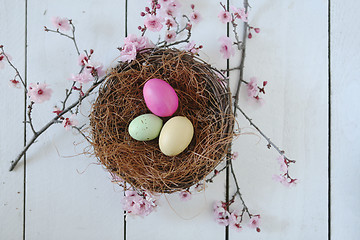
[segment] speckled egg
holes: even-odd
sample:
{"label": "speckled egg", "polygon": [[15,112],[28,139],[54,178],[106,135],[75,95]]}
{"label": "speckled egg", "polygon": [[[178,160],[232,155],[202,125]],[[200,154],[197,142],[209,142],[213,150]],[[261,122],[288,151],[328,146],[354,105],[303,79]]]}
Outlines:
{"label": "speckled egg", "polygon": [[137,117],[130,122],[128,129],[128,131],[131,137],[139,141],[147,141],[152,140],[159,136],[159,134],[163,125],[163,121],[157,116],[153,114],[144,114]]}
{"label": "speckled egg", "polygon": [[191,122],[188,118],[181,116],[177,116],[168,120],[164,125],[160,133],[159,140],[159,145],[161,152],[168,156],[175,156],[183,152],[187,148],[191,141],[193,137],[194,133],[194,128]]}
{"label": "speckled egg", "polygon": [[154,114],[161,117],[168,117],[174,114],[178,107],[178,97],[174,89],[165,81],[160,79],[155,78],[147,81],[143,88],[143,94],[145,102],[149,110]]}

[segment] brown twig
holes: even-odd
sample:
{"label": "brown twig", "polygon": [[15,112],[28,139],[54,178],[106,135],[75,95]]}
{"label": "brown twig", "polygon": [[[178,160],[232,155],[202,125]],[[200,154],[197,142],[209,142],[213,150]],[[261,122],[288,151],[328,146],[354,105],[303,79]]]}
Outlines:
{"label": "brown twig", "polygon": [[28,122],[34,134],[37,134],[33,125],[31,114],[33,107],[34,103],[32,100],[28,107],[28,113],[27,111],[28,119],[27,124]]}
{"label": "brown twig", "polygon": [[230,165],[230,167],[231,173],[233,177],[235,183],[236,189],[235,193],[234,193],[230,202],[233,202],[235,200],[236,196],[238,196],[242,203],[243,207],[243,211],[245,211],[251,218],[251,215],[245,202],[240,191],[240,189],[237,178],[235,172],[233,168],[233,164],[231,160]]}
{"label": "brown twig", "polygon": [[188,28],[188,24],[190,23],[190,19],[185,15],[182,16],[187,19],[188,22],[186,24],[181,30],[177,31],[176,32],[177,35],[185,30],[189,31],[188,32],[187,37],[185,39],[174,42],[175,43],[168,44],[164,41],[159,43],[158,48],[164,47],[168,47],[180,44],[181,43],[188,43],[191,36],[191,28]]}
{"label": "brown twig", "polygon": [[[244,73],[244,66],[246,54],[246,48],[247,30],[248,30],[246,21],[245,23],[244,21],[243,28],[242,44],[241,53],[241,59],[239,68],[240,68],[239,76],[239,80],[237,84],[234,100],[234,115],[236,118],[236,114],[239,98],[240,90],[243,77]],[[245,12],[248,12],[248,6],[249,8],[248,0],[244,0],[244,4]]]}
{"label": "brown twig", "polygon": [[72,24],[72,20],[69,20],[70,26],[71,24],[72,32],[72,36],[69,35],[61,32],[60,33],[59,29],[55,30],[50,29],[45,26],[44,25],[44,30],[47,32],[51,32],[59,34],[62,36],[66,37],[72,40],[76,49],[78,55],[80,55],[80,52],[78,47],[77,44],[75,36],[75,27],[73,23]]}
{"label": "brown twig", "polygon": [[270,138],[265,135],[253,122],[251,118],[248,117],[242,109],[238,106],[235,107],[243,114],[243,115],[249,122],[251,126],[253,126],[265,139],[268,143],[268,147],[270,146],[274,147],[275,150],[280,154],[284,156],[284,158],[291,162],[296,162],[293,160],[291,160],[285,156],[284,151],[282,150],[276,145],[272,142]]}
{"label": "brown twig", "polygon": [[4,55],[7,61],[11,67],[15,70],[16,74],[15,78],[17,76],[18,76],[24,88],[25,93],[27,94],[27,88],[25,82],[21,76],[20,72],[18,70],[13,64],[8,57],[3,48],[3,45],[0,46],[1,52],[1,54]]}

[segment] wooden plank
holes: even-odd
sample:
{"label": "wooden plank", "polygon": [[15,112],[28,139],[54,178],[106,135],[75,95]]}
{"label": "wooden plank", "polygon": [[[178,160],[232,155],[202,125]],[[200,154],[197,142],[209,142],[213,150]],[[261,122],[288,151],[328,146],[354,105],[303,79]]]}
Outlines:
{"label": "wooden plank", "polygon": [[244,80],[249,81],[251,77],[257,77],[259,82],[268,81],[264,98],[265,102],[263,106],[250,101],[247,95],[245,85],[241,90],[240,106],[268,137],[284,150],[289,158],[297,160],[296,164],[290,167],[290,174],[301,182],[295,187],[289,189],[272,180],[273,174],[280,174],[279,165],[277,161],[278,154],[274,149],[268,150],[266,147],[267,143],[256,130],[249,129],[249,123],[240,113],[238,121],[243,133],[253,133],[249,135],[240,135],[233,146],[239,153],[239,158],[236,162],[235,168],[243,196],[251,212],[255,214],[261,214],[261,231],[258,235],[254,230],[247,227],[248,219],[246,219],[242,233],[230,232],[230,239],[236,239],[240,237],[252,239],[327,239],[327,139],[328,133],[327,124],[328,118],[327,101],[327,4],[323,1],[250,1],[251,9],[249,14],[250,24],[260,28],[260,34],[253,33],[253,38],[248,41]]}
{"label": "wooden plank", "polygon": [[[4,68],[0,70],[0,88],[2,89],[0,97],[0,107],[3,117],[0,118],[0,154],[1,158],[0,163],[0,217],[0,239],[18,240],[23,238],[23,209],[24,187],[24,167],[22,163],[15,172],[9,172],[10,162],[15,158],[16,152],[21,149],[24,143],[24,94],[23,89],[9,88],[9,80],[14,78],[15,72],[3,59],[0,64],[3,64]],[[4,45],[4,49],[11,57],[13,62],[24,78],[25,60],[25,5],[24,1],[17,0],[15,1],[0,1],[0,7],[1,11],[0,18],[0,45]]]}
{"label": "wooden plank", "polygon": [[360,34],[358,30],[359,24],[357,11],[360,7],[359,1],[344,1],[333,0],[331,3],[331,72],[331,172],[331,227],[332,239],[357,239],[360,233],[360,229],[352,224],[360,222],[359,206],[360,190],[358,186],[359,181],[360,157],[360,151],[358,147],[360,143],[360,128],[358,122],[360,114],[360,108],[358,107],[360,86],[359,78],[360,70],[359,65],[360,61],[359,50],[359,42]]}
{"label": "wooden plank", "polygon": [[[121,204],[122,192],[111,181],[110,175],[96,164],[97,160],[93,157],[87,157],[83,153],[88,145],[79,135],[71,131],[65,131],[62,125],[58,124],[49,129],[28,152],[27,176],[26,223],[26,239],[121,239],[123,235],[123,214]],[[76,35],[80,51],[94,49],[93,60],[102,62],[106,66],[112,65],[119,54],[117,48],[120,40],[124,35],[124,1],[65,1],[59,2],[38,0],[30,2],[28,7],[29,61],[28,70],[29,82],[46,82],[54,91],[50,101],[36,105],[33,112],[34,124],[37,129],[47,123],[54,115],[52,111],[55,104],[59,105],[65,94],[65,88],[71,86],[69,79],[72,74],[76,74],[80,67],[76,65],[78,58],[72,41],[52,33],[46,33],[43,28],[44,24],[53,29],[51,18],[55,16],[72,18],[76,28]],[[93,98],[85,101],[81,108],[78,118],[79,124],[88,122],[87,118]],[[74,102],[77,96],[70,100]]]}
{"label": "wooden plank", "polygon": [[[224,228],[216,223],[213,219],[212,205],[215,201],[224,200],[225,196],[225,177],[222,173],[213,184],[209,184],[205,193],[194,194],[191,200],[186,202],[181,201],[177,193],[170,195],[164,195],[160,197],[158,209],[147,217],[143,218],[129,216],[127,220],[127,239],[142,239],[151,236],[156,236],[157,240],[166,239],[192,239],[196,238],[201,239],[224,239]],[[193,25],[192,38],[197,44],[202,44],[204,47],[199,55],[206,61],[221,68],[225,68],[227,62],[219,56],[219,46],[218,38],[223,35],[226,35],[226,29],[222,23],[218,21],[217,16],[220,6],[218,1],[208,1],[204,0],[194,1],[187,1],[179,1],[186,12],[191,13],[190,3],[195,3],[195,10],[199,11],[202,16],[202,21]],[[137,30],[137,25],[143,25],[144,18],[140,18],[140,12],[143,11],[147,3],[142,1],[129,1],[128,15],[129,19],[128,24],[129,33],[140,34]],[[148,35],[155,43],[158,39],[158,33],[153,33]],[[162,30],[160,34],[165,34]]]}

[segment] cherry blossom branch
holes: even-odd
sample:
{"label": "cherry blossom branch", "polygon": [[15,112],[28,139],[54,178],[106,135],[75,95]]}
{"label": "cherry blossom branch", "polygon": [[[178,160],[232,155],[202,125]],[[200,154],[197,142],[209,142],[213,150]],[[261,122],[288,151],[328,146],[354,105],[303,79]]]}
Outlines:
{"label": "cherry blossom branch", "polygon": [[187,37],[185,39],[174,42],[174,43],[169,44],[168,45],[166,41],[160,42],[158,46],[159,48],[164,47],[168,47],[180,44],[181,43],[188,43],[190,38],[191,38],[191,28],[190,19],[185,15],[182,16],[187,19],[188,22],[186,24],[181,30],[177,30],[176,33],[177,35],[186,30],[188,31]]}
{"label": "cherry blossom branch", "polygon": [[[237,26],[236,21],[235,23],[235,18],[234,14],[231,14],[231,18],[232,20],[230,21],[232,25],[233,29],[233,32],[236,40],[235,44],[237,45],[238,50],[241,50],[243,48],[242,41],[241,42],[238,34],[236,30]],[[220,5],[223,7],[224,11],[227,11],[226,6],[222,3],[220,1]],[[246,24],[245,21],[244,24]],[[246,10],[247,12],[247,9]]]}
{"label": "cherry blossom branch", "polygon": [[[66,92],[65,97],[65,98],[62,102],[62,108],[61,110],[63,111],[65,109],[67,100],[68,100],[74,89],[76,83],[75,80],[72,84],[70,89],[66,89],[65,92]],[[83,71],[85,67],[83,66],[82,66],[79,72],[80,75]]]}
{"label": "cherry blossom branch", "polygon": [[233,166],[233,162],[231,160],[230,162],[230,168],[233,179],[235,183],[236,189],[235,193],[234,193],[230,202],[233,202],[235,200],[236,196],[238,196],[242,203],[243,207],[243,212],[246,212],[250,218],[252,215],[249,211],[247,206],[244,200],[240,191],[240,188],[238,182]]}
{"label": "cherry blossom branch", "polygon": [[295,163],[295,160],[291,160],[285,156],[285,155],[283,150],[280,150],[280,148],[272,142],[270,138],[265,135],[259,128],[258,126],[253,123],[252,119],[248,117],[242,109],[238,106],[236,106],[236,107],[249,122],[251,126],[253,126],[261,135],[268,143],[267,147],[270,148],[272,146],[279,154],[284,156],[284,158],[290,162]]}
{"label": "cherry blossom branch", "polygon": [[214,170],[213,175],[209,178],[204,181],[207,183],[212,183],[214,178],[219,175],[219,174],[225,170],[226,170],[229,165],[229,162],[227,161],[225,166],[218,170],[216,169]]}
{"label": "cherry blossom branch", "polygon": [[84,99],[89,96],[89,94],[101,84],[107,77],[107,75],[106,75],[98,81],[94,82],[94,84],[85,92],[83,96],[82,96],[76,101],[61,112],[55,117],[52,119],[38,131],[35,133],[31,139],[16,158],[15,159],[15,160],[11,162],[11,165],[9,171],[12,171],[32,144],[36,141],[37,138],[51,126],[56,123],[58,123],[58,120],[66,113],[70,111],[75,107]]}
{"label": "cherry blossom branch", "polygon": [[18,77],[19,77],[19,78],[21,82],[24,87],[25,94],[26,92],[27,94],[27,90],[25,82],[21,76],[20,72],[18,70],[13,64],[10,60],[8,56],[7,55],[4,50],[3,45],[0,45],[1,52],[0,52],[5,58],[10,66],[14,69],[16,73],[15,78]]}
{"label": "cherry blossom branch", "polygon": [[[243,28],[242,44],[241,53],[241,59],[239,68],[240,71],[239,76],[239,80],[237,84],[236,91],[234,99],[234,115],[236,118],[236,112],[238,104],[240,91],[242,81],[244,73],[244,66],[246,54],[246,48],[247,30],[248,30],[246,21],[245,23],[244,21]],[[244,3],[245,13],[246,11],[247,13],[249,4],[248,5],[248,0],[244,0]]]}
{"label": "cherry blossom branch", "polygon": [[66,37],[72,40],[76,49],[78,55],[80,55],[80,52],[76,41],[75,34],[75,28],[74,23],[73,25],[71,18],[69,21],[70,26],[71,24],[72,36],[69,35],[61,32],[60,33],[59,29],[55,30],[50,29],[45,26],[44,25],[44,30],[47,32],[51,32],[59,34],[62,36]]}

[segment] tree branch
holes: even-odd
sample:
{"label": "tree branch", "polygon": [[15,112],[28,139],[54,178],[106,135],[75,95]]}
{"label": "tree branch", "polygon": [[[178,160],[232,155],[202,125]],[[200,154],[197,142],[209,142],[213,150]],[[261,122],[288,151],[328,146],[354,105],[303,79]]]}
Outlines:
{"label": "tree branch", "polygon": [[65,109],[55,117],[51,120],[37,132],[33,135],[32,139],[29,142],[23,149],[20,153],[11,164],[9,171],[12,171],[23,156],[25,153],[29,148],[42,133],[55,123],[57,123],[58,119],[78,105],[84,98],[88,97],[90,93],[104,81],[108,76],[109,75],[106,75],[98,81],[93,84],[84,94],[85,95],[81,97],[76,101]]}

